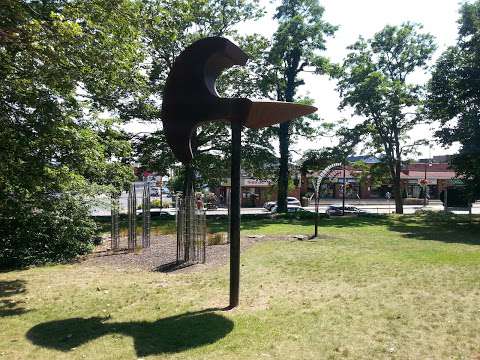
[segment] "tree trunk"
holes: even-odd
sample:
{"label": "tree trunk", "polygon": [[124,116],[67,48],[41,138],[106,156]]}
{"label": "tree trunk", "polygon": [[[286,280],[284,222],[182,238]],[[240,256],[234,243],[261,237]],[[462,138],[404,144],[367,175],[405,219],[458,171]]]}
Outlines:
{"label": "tree trunk", "polygon": [[289,177],[288,167],[289,153],[289,122],[280,124],[279,138],[280,154],[280,163],[278,183],[277,206],[277,211],[282,213],[287,212],[288,181]]}
{"label": "tree trunk", "polygon": [[401,163],[398,159],[395,164],[395,173],[393,179],[394,185],[394,189],[393,189],[396,207],[396,213],[399,214],[403,214],[403,200],[401,192],[401,181],[400,177],[401,171]]}
{"label": "tree trunk", "polygon": [[[289,155],[290,135],[289,130],[290,122],[287,122],[280,124],[279,135],[280,164],[278,184],[277,205],[277,211],[283,213],[287,213],[287,203],[288,189],[289,171],[288,167],[289,163]],[[287,77],[287,82],[285,92],[285,102],[293,102],[295,91],[295,79],[296,73],[291,69]]]}

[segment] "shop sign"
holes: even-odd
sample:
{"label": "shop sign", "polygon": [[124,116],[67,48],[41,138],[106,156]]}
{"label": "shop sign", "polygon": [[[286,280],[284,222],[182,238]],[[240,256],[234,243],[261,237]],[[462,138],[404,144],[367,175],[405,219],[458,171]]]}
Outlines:
{"label": "shop sign", "polygon": [[248,179],[243,179],[242,183],[242,187],[243,186],[249,187],[247,186],[254,187],[268,187],[272,185],[272,181],[270,180],[264,180],[250,179],[246,178]]}
{"label": "shop sign", "polygon": [[[358,183],[357,179],[347,178],[346,181],[347,184],[356,184]],[[343,184],[343,178],[338,178],[337,182],[340,184]]]}
{"label": "shop sign", "polygon": [[[241,186],[244,187],[268,187],[272,186],[272,181],[270,180],[259,180],[255,179],[245,178],[246,179],[241,179]],[[225,179],[221,182],[221,186],[227,187],[231,187],[231,183],[230,179]]]}
{"label": "shop sign", "polygon": [[451,179],[449,182],[449,184],[453,185],[457,185],[460,186],[464,185],[464,181],[461,179]]}

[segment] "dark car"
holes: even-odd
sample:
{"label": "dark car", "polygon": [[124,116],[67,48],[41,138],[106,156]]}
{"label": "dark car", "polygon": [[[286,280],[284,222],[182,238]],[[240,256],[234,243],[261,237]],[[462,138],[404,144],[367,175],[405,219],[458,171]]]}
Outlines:
{"label": "dark car", "polygon": [[169,220],[171,220],[175,219],[175,214],[171,212],[165,210],[161,210],[159,211],[152,211],[151,213],[151,217],[154,218]]}
{"label": "dark car", "polygon": [[[305,212],[307,211],[303,208],[297,205],[287,205],[287,212],[290,213]],[[277,206],[275,205],[271,210],[272,213],[276,213],[277,211]]]}
{"label": "dark car", "polygon": [[[331,205],[327,208],[326,213],[329,216],[340,216],[343,214],[342,210],[342,206],[341,204],[339,205]],[[361,210],[354,206],[349,205],[345,205],[344,211],[345,215],[357,215],[363,213],[365,213],[365,211]]]}

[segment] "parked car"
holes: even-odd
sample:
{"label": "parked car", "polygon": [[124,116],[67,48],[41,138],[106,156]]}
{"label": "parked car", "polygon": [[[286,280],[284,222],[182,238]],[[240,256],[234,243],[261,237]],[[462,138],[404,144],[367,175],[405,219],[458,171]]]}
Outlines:
{"label": "parked car", "polygon": [[171,212],[165,210],[161,210],[159,211],[151,212],[151,216],[152,218],[167,219],[175,219],[175,214]]}
{"label": "parked car", "polygon": [[271,211],[271,210],[275,205],[276,207],[276,201],[268,201],[270,202],[266,202],[263,206],[266,210]]}
{"label": "parked car", "polygon": [[[295,206],[299,206],[300,208],[301,204],[300,202],[297,198],[293,197],[287,197],[287,206],[291,206],[289,205]],[[272,211],[273,207],[274,207],[277,205],[277,201],[273,201],[269,202],[266,202],[263,207],[268,210],[271,211]]]}
{"label": "parked car", "polygon": [[300,201],[297,198],[293,197],[287,197],[287,204],[290,205],[296,205],[300,207],[301,205]]}
{"label": "parked car", "polygon": [[[326,214],[329,216],[341,216],[342,214],[342,204],[338,204],[340,205],[330,205],[326,210]],[[350,205],[345,204],[345,208],[344,211],[345,215],[357,215],[363,213],[365,213],[365,211],[357,208],[357,207]]]}
{"label": "parked car", "polygon": [[[296,205],[287,205],[287,212],[289,213],[293,213],[297,212],[306,211],[305,209],[300,206]],[[276,213],[277,211],[277,206],[275,205],[271,210],[272,213]]]}
{"label": "parked car", "polygon": [[160,188],[158,187],[150,187],[150,195],[153,196],[160,196]]}

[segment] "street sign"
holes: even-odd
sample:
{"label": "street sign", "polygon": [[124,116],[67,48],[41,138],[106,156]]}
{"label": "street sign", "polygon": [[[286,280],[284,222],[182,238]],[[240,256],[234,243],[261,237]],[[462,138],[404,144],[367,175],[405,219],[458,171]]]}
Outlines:
{"label": "street sign", "polygon": [[452,179],[448,182],[452,185],[460,185],[458,186],[464,185],[464,181],[461,179]]}

